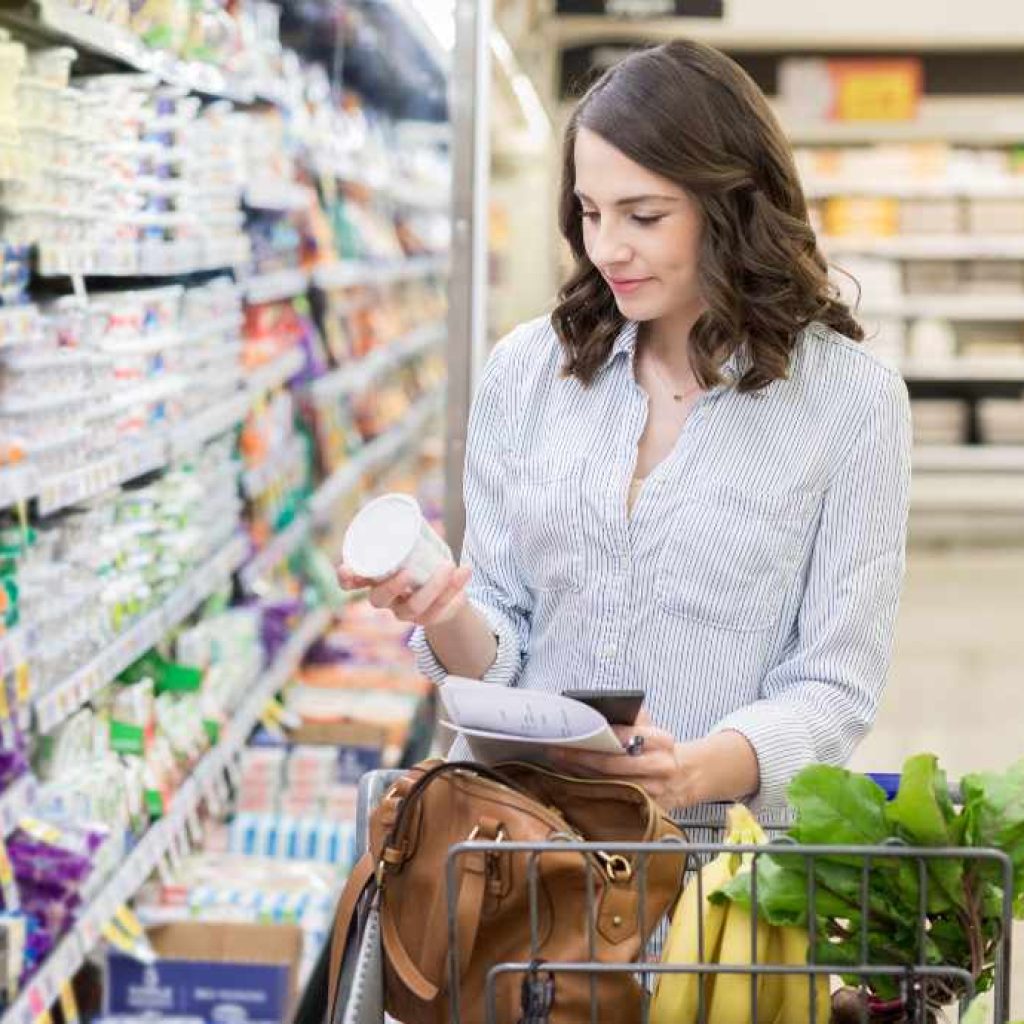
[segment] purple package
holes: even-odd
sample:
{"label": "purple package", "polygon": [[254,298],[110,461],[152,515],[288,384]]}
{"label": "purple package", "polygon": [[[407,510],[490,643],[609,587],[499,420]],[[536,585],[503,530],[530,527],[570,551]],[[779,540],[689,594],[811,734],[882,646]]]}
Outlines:
{"label": "purple package", "polygon": [[21,777],[28,769],[27,760],[22,750],[16,748],[0,750],[0,789],[6,789]]}
{"label": "purple package", "polygon": [[262,639],[268,662],[272,660],[287,641],[291,634],[293,623],[305,612],[305,606],[301,600],[291,599],[262,604]]}

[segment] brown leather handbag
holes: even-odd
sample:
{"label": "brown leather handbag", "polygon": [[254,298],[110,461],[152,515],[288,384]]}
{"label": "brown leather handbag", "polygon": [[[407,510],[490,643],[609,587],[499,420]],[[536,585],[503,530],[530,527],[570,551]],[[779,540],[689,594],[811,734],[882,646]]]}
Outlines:
{"label": "brown leather handbag", "polygon": [[[434,761],[418,764],[391,789],[370,819],[370,850],[352,874],[338,907],[332,939],[327,1020],[334,1020],[341,960],[357,903],[369,884],[379,909],[383,944],[386,1012],[406,1024],[482,1024],[486,1020],[485,989],[488,971],[498,963],[538,961],[628,963],[637,959],[642,944],[675,903],[683,883],[687,855],[682,844],[666,845],[666,852],[647,856],[641,871],[635,856],[567,850],[541,853],[536,859],[536,945],[531,947],[529,853],[490,851],[457,855],[454,900],[457,926],[458,1018],[453,1018],[449,974],[449,935],[446,866],[451,846],[476,839],[494,843],[575,840],[640,843],[683,839],[682,833],[640,786],[618,781],[570,778],[527,763],[509,763],[490,768],[475,763]],[[591,1019],[591,1005],[597,1006],[600,1020],[623,1024],[640,1019],[641,989],[631,971],[596,974],[561,972],[543,982],[542,1000],[550,1024],[577,1024]],[[500,973],[496,986],[497,1023],[514,1024],[523,1017],[524,981],[541,975]],[[588,926],[588,872],[594,920],[592,949]]]}

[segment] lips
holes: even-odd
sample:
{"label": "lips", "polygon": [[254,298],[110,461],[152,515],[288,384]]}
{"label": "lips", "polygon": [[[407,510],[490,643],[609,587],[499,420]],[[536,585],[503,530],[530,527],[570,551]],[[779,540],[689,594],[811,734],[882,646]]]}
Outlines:
{"label": "lips", "polygon": [[635,292],[652,278],[624,279],[617,279],[608,277],[606,279],[613,292],[618,295],[627,295]]}

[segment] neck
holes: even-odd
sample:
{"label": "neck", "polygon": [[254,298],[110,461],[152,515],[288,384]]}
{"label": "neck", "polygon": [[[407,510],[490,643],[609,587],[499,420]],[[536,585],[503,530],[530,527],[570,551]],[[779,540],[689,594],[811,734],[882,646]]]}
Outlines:
{"label": "neck", "polygon": [[642,324],[641,331],[644,346],[671,372],[684,374],[690,371],[689,350],[689,339],[694,325],[704,309],[701,303],[695,300],[692,304],[683,309]]}

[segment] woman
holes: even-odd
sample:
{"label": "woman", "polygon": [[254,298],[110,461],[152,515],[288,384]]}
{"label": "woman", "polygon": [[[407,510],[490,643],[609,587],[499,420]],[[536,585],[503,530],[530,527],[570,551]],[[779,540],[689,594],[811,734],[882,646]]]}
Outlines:
{"label": "woman", "polygon": [[[560,222],[577,263],[552,315],[521,326],[495,348],[483,375],[469,424],[465,488],[467,524],[462,567],[444,569],[416,591],[402,573],[371,590],[371,601],[418,626],[413,642],[424,670],[438,682],[449,674],[556,692],[569,688],[644,688],[646,717],[620,735],[644,738],[636,757],[575,754],[558,758],[562,768],[638,780],[670,811],[709,801],[746,799],[759,808],[784,803],[787,783],[807,763],[843,763],[871,724],[884,685],[903,570],[910,464],[909,406],[904,383],[859,345],[863,331],[827,279],[788,146],[757,86],[732,61],[708,46],[681,41],[630,56],[605,74],[580,101],[566,132]],[[365,584],[342,568],[345,586]]]}

